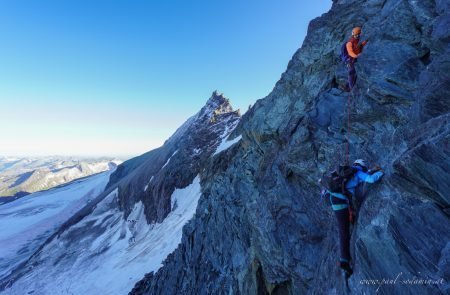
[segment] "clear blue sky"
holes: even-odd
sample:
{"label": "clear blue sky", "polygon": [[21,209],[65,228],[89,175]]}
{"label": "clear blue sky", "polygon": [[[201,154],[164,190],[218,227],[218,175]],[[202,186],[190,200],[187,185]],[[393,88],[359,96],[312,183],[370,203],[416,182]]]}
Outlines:
{"label": "clear blue sky", "polygon": [[134,156],[159,146],[189,117],[201,108],[214,90],[218,90],[231,100],[234,107],[246,111],[248,106],[269,93],[285,69],[294,52],[301,46],[310,20],[327,11],[331,6],[331,0],[310,1],[278,0],[217,0],[165,1],[61,0],[0,0],[0,155],[101,155]]}

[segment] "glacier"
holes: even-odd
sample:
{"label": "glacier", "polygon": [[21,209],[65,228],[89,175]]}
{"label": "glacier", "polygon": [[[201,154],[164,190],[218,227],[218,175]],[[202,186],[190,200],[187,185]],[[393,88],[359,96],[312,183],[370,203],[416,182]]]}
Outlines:
{"label": "glacier", "polygon": [[[117,188],[97,205],[93,212],[58,238],[51,241],[44,249],[49,256],[44,258],[42,264],[37,265],[30,275],[21,278],[13,284],[11,288],[6,289],[0,294],[22,294],[31,292],[38,294],[125,294],[148,272],[158,270],[163,264],[164,259],[177,248],[181,241],[183,226],[194,216],[201,193],[200,178],[198,175],[189,186],[182,188],[177,188],[172,195],[172,210],[162,223],[147,224],[144,212],[143,202],[136,203],[131,213],[125,221],[123,214],[115,205],[118,200]],[[76,232],[85,232],[90,230],[92,234],[75,244],[67,245],[64,238]],[[69,260],[65,263],[63,268],[53,268],[54,263],[61,263],[61,257],[65,256],[67,251],[77,253],[75,260]]]}
{"label": "glacier", "polygon": [[67,185],[41,192],[34,193],[19,199],[13,202],[7,203],[0,206],[0,222],[3,226],[0,235],[0,278],[4,277],[10,273],[12,269],[16,267],[23,262],[49,237],[67,220],[104,190],[110,175],[113,170],[75,181]]}

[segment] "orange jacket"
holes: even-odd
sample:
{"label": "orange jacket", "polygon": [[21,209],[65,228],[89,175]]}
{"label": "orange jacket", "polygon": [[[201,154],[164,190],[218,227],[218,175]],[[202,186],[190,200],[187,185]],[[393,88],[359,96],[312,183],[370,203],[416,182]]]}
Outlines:
{"label": "orange jacket", "polygon": [[351,37],[347,43],[346,46],[347,51],[349,56],[353,58],[357,58],[360,53],[361,53],[363,45],[361,43],[361,46],[358,44],[359,40],[352,37]]}

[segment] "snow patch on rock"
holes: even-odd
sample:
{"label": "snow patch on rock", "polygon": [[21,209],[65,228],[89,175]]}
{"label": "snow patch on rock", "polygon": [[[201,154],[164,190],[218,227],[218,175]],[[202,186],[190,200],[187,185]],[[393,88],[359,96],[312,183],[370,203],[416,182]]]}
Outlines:
{"label": "snow patch on rock", "polygon": [[228,138],[224,139],[218,147],[214,154],[212,155],[216,155],[229,148],[233,145],[240,141],[242,138],[242,136],[240,135],[235,138],[231,140],[228,140]]}

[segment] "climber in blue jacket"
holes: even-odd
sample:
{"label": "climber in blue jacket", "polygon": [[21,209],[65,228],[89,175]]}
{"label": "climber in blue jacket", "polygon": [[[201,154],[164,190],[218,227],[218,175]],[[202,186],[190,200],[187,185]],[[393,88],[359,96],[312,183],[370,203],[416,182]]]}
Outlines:
{"label": "climber in blue jacket", "polygon": [[340,267],[345,271],[347,279],[353,272],[350,263],[351,259],[350,252],[350,231],[349,233],[350,223],[353,223],[352,198],[355,197],[357,187],[363,183],[374,183],[380,180],[384,173],[378,165],[374,169],[370,170],[364,160],[360,159],[353,162],[353,168],[355,172],[352,177],[345,184],[346,194],[336,193],[332,193],[328,191],[324,191],[323,194],[328,195],[334,212],[338,222],[340,241]]}

